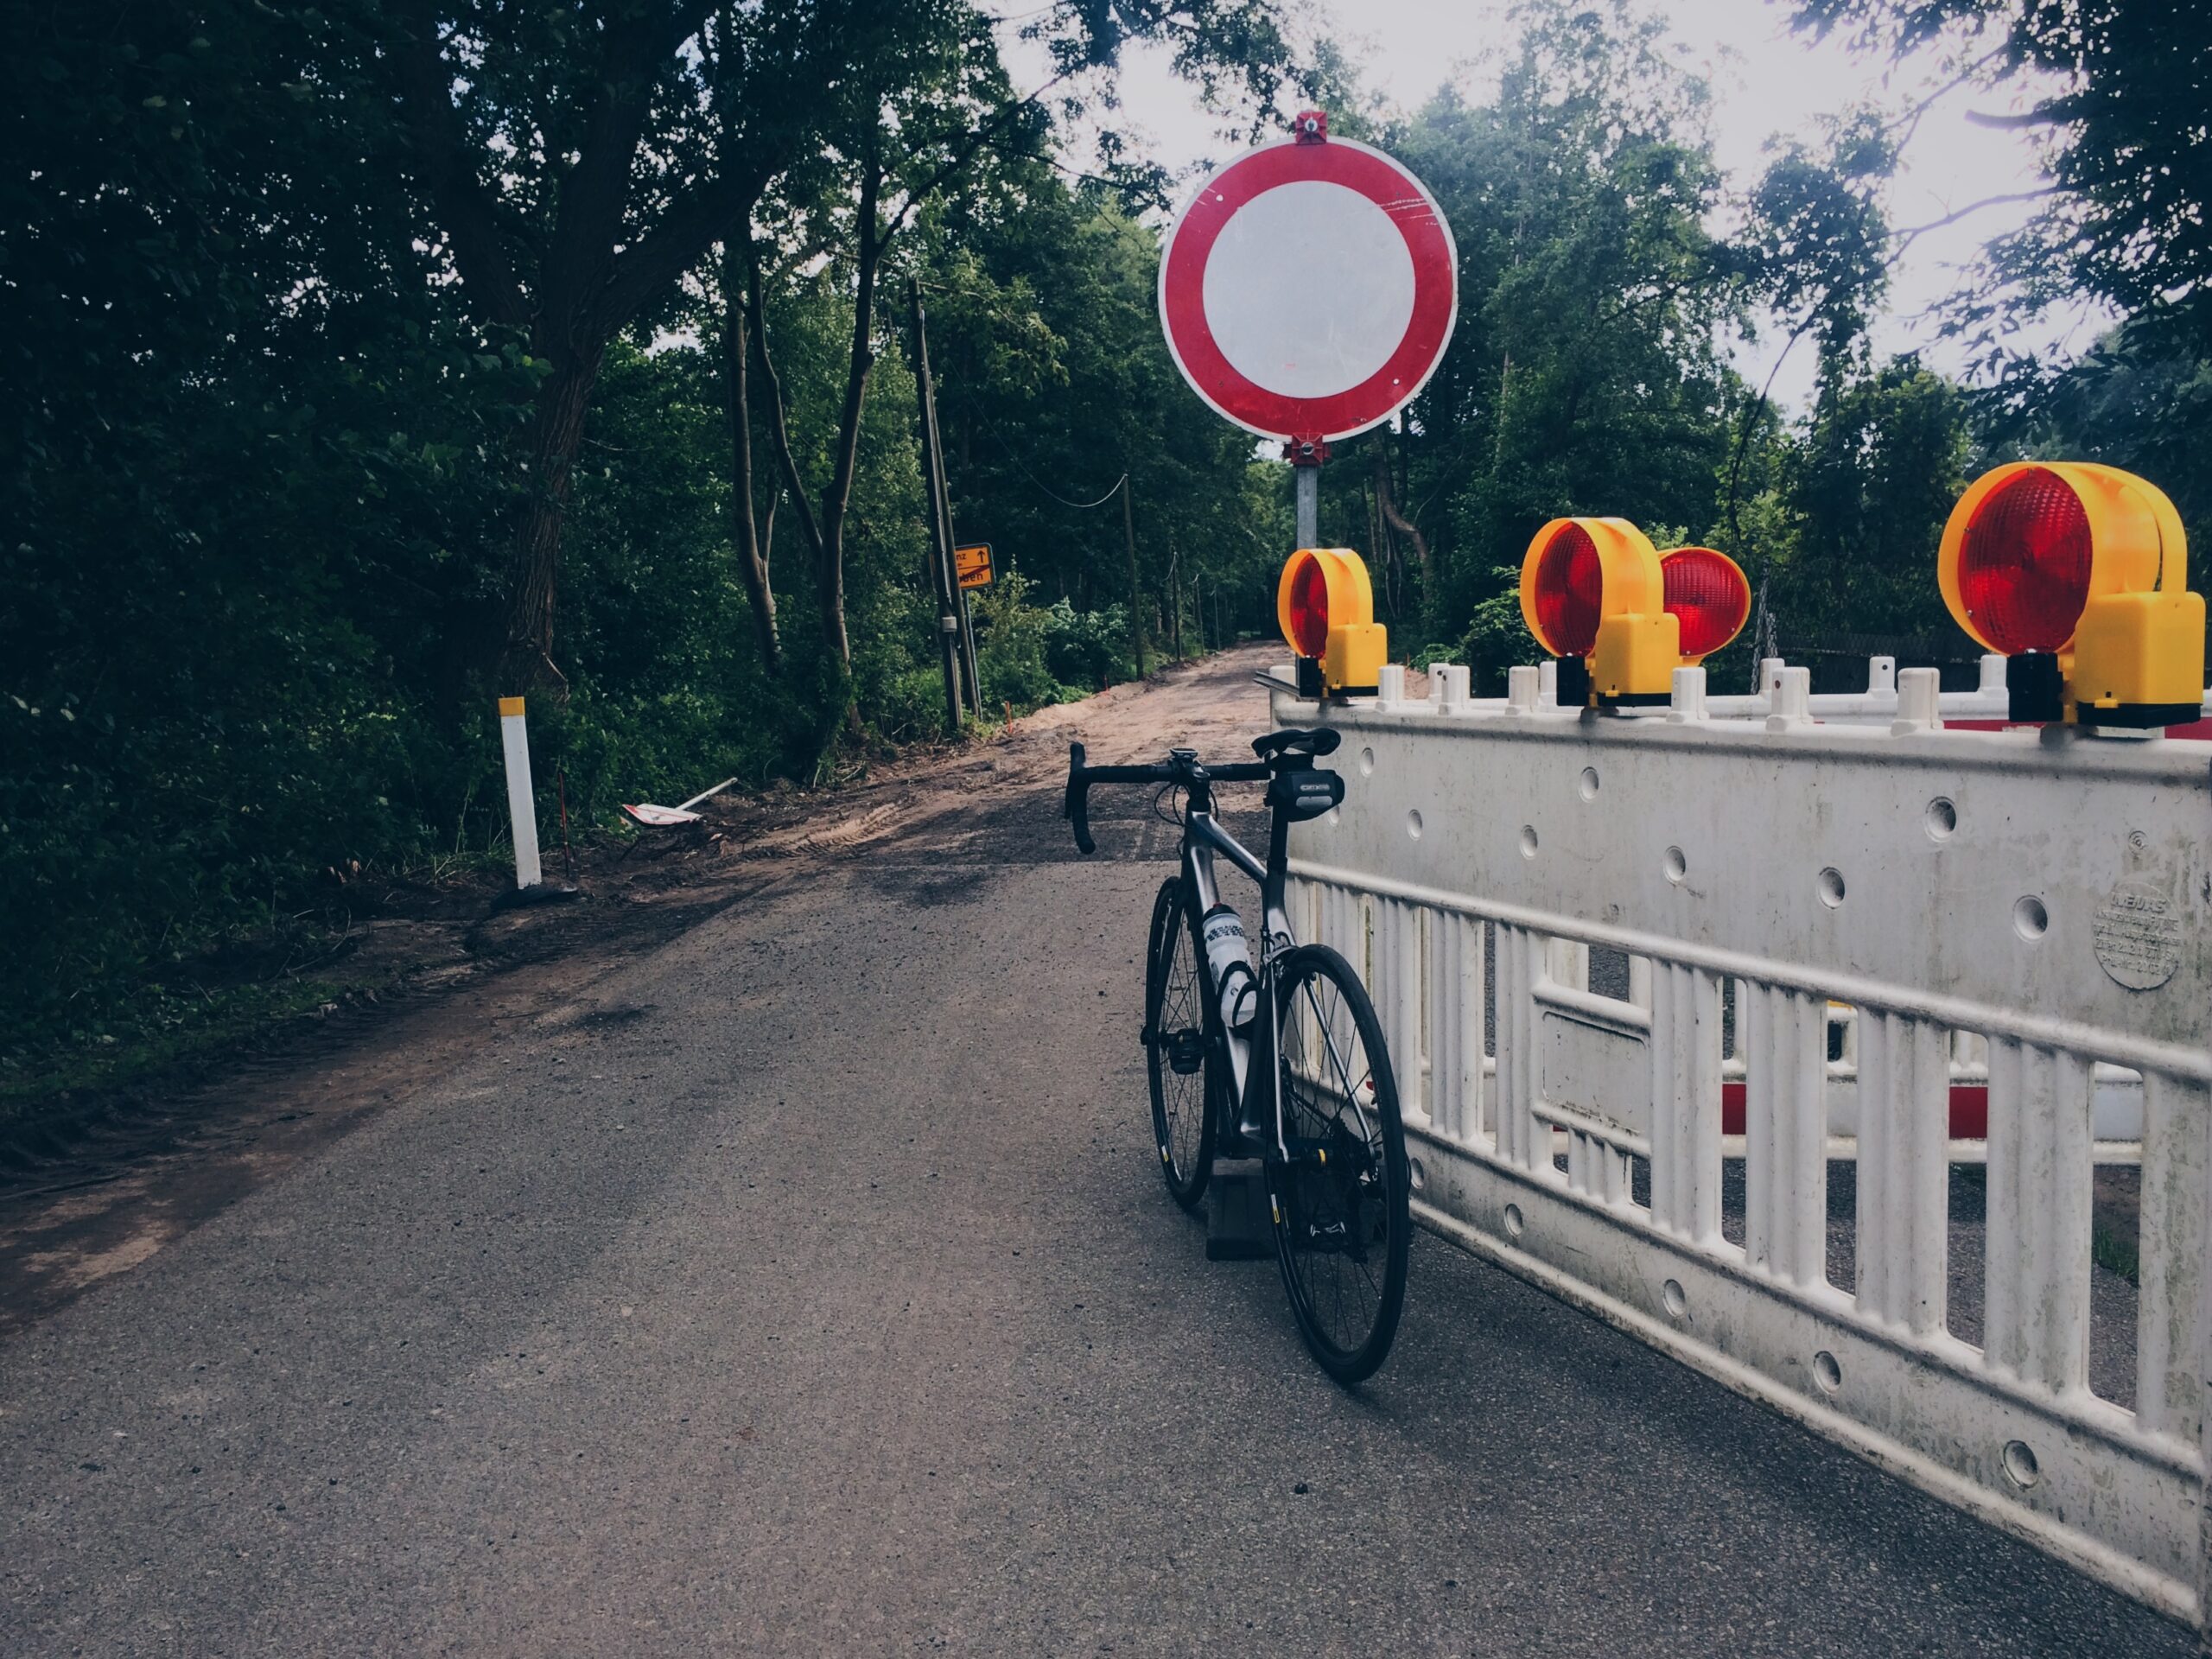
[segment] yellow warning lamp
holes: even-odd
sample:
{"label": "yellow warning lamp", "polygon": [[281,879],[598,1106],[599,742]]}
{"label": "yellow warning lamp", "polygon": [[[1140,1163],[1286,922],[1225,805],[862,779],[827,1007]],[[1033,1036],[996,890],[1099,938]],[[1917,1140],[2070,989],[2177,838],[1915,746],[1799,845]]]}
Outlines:
{"label": "yellow warning lamp", "polygon": [[1643,532],[1624,518],[1571,518],[1551,520],[1536,533],[1524,558],[1519,593],[1524,619],[1539,644],[1558,658],[1557,699],[1562,707],[1633,705],[1669,701],[1673,671],[1681,662],[1681,623],[1667,608],[1660,556]]}
{"label": "yellow warning lamp", "polygon": [[1372,587],[1364,563],[1351,550],[1319,548],[1299,550],[1285,565],[1278,586],[1278,620],[1283,635],[1298,658],[1299,694],[1311,697],[1374,695],[1387,653],[1386,628],[1373,620]]}
{"label": "yellow warning lamp", "polygon": [[1681,664],[1694,666],[1731,642],[1740,632],[1750,614],[1751,595],[1747,577],[1733,560],[1714,549],[1691,546],[1671,550],[1660,555],[1664,609],[1678,620]]}
{"label": "yellow warning lamp", "polygon": [[2102,465],[2068,462],[2013,462],[1986,473],[1962,494],[1946,524],[1939,551],[1938,579],[1945,601],[1959,625],[1986,649],[2005,654],[2012,719],[2152,728],[2196,720],[2202,707],[2206,609],[2202,597],[2187,589],[2186,538],[2177,514],[2165,494],[2139,477]]}

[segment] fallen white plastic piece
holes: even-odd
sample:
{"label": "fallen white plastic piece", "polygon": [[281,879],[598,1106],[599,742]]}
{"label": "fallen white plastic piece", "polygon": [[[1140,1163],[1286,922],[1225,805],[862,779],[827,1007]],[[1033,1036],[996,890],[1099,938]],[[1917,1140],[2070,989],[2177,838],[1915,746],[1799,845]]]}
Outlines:
{"label": "fallen white plastic piece", "polygon": [[635,823],[645,827],[672,827],[699,822],[702,815],[694,811],[649,804],[623,804],[620,808],[623,813]]}
{"label": "fallen white plastic piece", "polygon": [[735,777],[731,777],[672,808],[651,804],[621,804],[620,809],[632,821],[645,827],[675,827],[700,822],[702,815],[691,810],[702,802],[729,788],[740,780]]}

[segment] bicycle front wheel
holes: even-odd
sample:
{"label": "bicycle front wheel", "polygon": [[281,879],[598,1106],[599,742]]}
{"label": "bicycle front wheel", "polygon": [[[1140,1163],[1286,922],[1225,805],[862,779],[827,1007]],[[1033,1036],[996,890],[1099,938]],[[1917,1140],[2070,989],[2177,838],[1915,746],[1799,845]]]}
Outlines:
{"label": "bicycle front wheel", "polygon": [[1215,1071],[1205,1016],[1203,982],[1197,957],[1196,933],[1182,880],[1171,877],[1159,890],[1153,917],[1147,963],[1145,1029],[1153,1121],[1162,1171],[1171,1196],[1185,1210],[1195,1208],[1204,1193],[1211,1171],[1214,1137],[1211,1084]]}
{"label": "bicycle front wheel", "polygon": [[1318,1363],[1340,1383],[1355,1383],[1372,1375],[1389,1353],[1402,1310],[1411,1230],[1408,1156],[1390,1055],[1370,999],[1351,966],[1332,949],[1308,944],[1285,954],[1277,967],[1283,1135],[1288,1159],[1279,1149],[1266,1160],[1281,1274],[1300,1331]]}

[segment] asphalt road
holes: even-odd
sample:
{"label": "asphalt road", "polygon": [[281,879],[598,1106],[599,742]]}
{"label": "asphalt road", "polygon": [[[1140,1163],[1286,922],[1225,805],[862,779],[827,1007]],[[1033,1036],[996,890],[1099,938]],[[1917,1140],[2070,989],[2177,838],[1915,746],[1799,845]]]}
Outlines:
{"label": "asphalt road", "polygon": [[[1357,1395],[1338,1390],[1304,1358],[1270,1263],[1208,1264],[1200,1229],[1165,1198],[1148,1144],[1139,1048],[1141,948],[1168,830],[1101,801],[1099,860],[1076,861],[1048,791],[1031,785],[791,876],[601,981],[588,1002],[549,1010],[56,1314],[0,1342],[0,1653],[15,1654],[970,1654],[2188,1655],[2187,1634],[1430,1237],[1417,1242],[1404,1333],[1383,1374]],[[1218,673],[1161,705],[1163,734],[1201,693],[1249,724],[1265,719],[1259,694]]]}

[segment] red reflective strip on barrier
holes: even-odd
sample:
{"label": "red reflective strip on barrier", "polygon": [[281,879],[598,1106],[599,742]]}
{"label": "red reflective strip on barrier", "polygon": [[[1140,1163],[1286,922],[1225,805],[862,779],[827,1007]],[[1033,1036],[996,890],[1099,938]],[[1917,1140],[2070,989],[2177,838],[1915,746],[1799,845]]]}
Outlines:
{"label": "red reflective strip on barrier", "polygon": [[[1948,1091],[1948,1136],[1955,1140],[1986,1140],[1988,1121],[1987,1089],[1986,1084],[1953,1084]],[[1746,1131],[1746,1084],[1740,1083],[1724,1083],[1722,1090],[1722,1133],[1726,1135],[1743,1135]]]}
{"label": "red reflective strip on barrier", "polygon": [[1953,1084],[1949,1090],[1949,1137],[1954,1140],[1986,1140],[1988,1128],[1987,1087],[1982,1084]]}
{"label": "red reflective strip on barrier", "polygon": [[[1967,720],[1945,719],[1944,729],[1956,731],[1993,731],[2035,729],[2034,726],[2026,724],[2018,725],[2005,720]],[[2165,728],[2165,734],[2170,738],[2184,741],[2212,741],[2212,720],[2201,719],[2196,721]]]}

